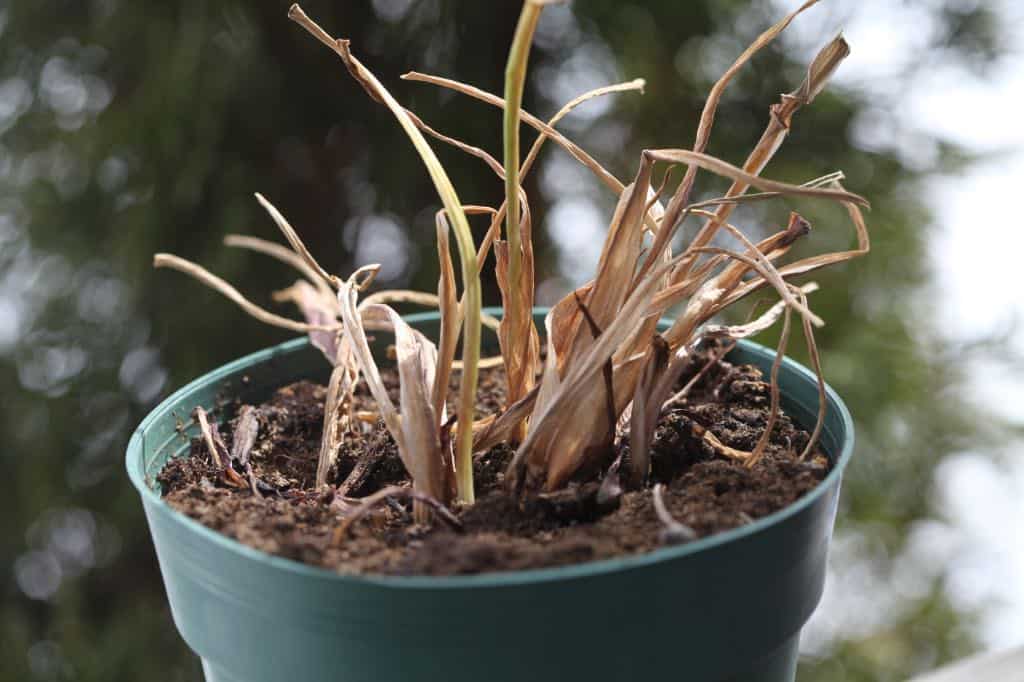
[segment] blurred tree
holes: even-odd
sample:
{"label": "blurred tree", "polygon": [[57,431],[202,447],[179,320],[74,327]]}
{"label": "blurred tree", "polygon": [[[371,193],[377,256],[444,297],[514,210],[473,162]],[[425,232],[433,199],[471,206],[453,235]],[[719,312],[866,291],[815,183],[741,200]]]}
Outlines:
{"label": "blurred tree", "polygon": [[[225,249],[220,240],[231,231],[278,238],[250,195],[259,190],[277,204],[326,266],[343,274],[362,261],[385,260],[390,284],[435,287],[432,215],[438,203],[419,161],[390,118],[351,81],[338,60],[285,19],[286,2],[143,2],[43,0],[0,4],[0,368],[6,487],[0,519],[0,564],[10,569],[0,614],[0,677],[7,680],[199,680],[198,665],[173,630],[139,504],[121,471],[122,452],[132,427],[161,396],[202,372],[281,338],[190,280],[149,267],[153,251],[171,251],[205,264],[259,299],[291,279],[277,264]],[[873,256],[818,277],[825,287],[814,303],[829,323],[820,337],[827,373],[859,419],[859,452],[844,488],[842,525],[882,542],[881,570],[899,553],[911,524],[931,514],[925,485],[937,460],[980,434],[971,409],[959,396],[956,356],[912,299],[927,283],[928,210],[917,191],[929,174],[967,161],[958,149],[926,139],[936,150],[933,165],[912,167],[896,150],[851,148],[852,128],[872,103],[854,89],[830,90],[803,113],[768,175],[800,181],[840,167],[848,171],[848,186],[873,200]],[[544,116],[576,93],[616,79],[647,77],[647,94],[589,104],[565,122],[565,130],[623,179],[632,175],[641,147],[690,146],[703,100],[717,74],[781,11],[770,3],[590,0],[550,10],[539,31],[527,107]],[[310,0],[305,9],[335,33],[352,37],[354,48],[401,100],[438,128],[499,153],[501,121],[496,109],[397,78],[408,69],[440,73],[500,93],[505,55],[520,3],[389,0],[344,3]],[[883,636],[838,642],[831,655],[808,663],[801,680],[896,679],[970,650],[961,615],[951,610],[939,589],[929,589]],[[729,89],[709,151],[738,162],[763,129],[769,104],[798,81],[805,64],[777,44],[760,55]],[[574,196],[606,210],[613,201],[551,145],[546,168],[529,179],[536,225],[544,294],[565,286],[577,273],[557,271],[565,238],[580,226],[544,220],[580,214]],[[938,27],[930,46],[978,69],[1000,54],[997,18],[983,4],[935,1],[927,5]],[[464,201],[497,204],[503,187],[474,160],[439,148]],[[838,214],[799,204],[816,225],[814,250],[845,245],[852,238]],[[755,221],[777,221],[781,208],[744,214]]]}

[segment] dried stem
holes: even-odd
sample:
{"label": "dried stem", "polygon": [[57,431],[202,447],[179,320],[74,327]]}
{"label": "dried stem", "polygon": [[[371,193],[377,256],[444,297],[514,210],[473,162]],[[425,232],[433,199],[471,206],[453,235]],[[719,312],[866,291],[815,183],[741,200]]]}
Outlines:
{"label": "dried stem", "polygon": [[[819,52],[809,67],[807,77],[793,93],[782,96],[781,102],[772,106],[770,110],[770,119],[766,129],[745,162],[742,170],[752,175],[759,175],[782,144],[789,131],[792,117],[800,107],[810,103],[824,87],[827,81],[850,51],[847,43],[840,35]],[[708,220],[693,240],[692,245],[699,247],[708,243],[722,222],[729,219],[735,204],[722,204],[716,212],[716,218]],[[735,178],[725,196],[737,196],[743,194],[750,185],[759,186],[744,178]],[[683,279],[694,261],[690,260],[683,264],[679,276]],[[805,9],[811,2],[798,10]]]}
{"label": "dried stem", "polygon": [[[620,193],[624,185],[580,147],[553,128],[524,110],[520,110],[519,115],[522,121],[534,128],[567,150],[570,154],[591,171],[608,187],[615,193]],[[451,89],[497,107],[504,108],[506,103],[502,98],[475,87],[449,79],[417,72],[410,72],[403,75],[401,79],[433,84]]]}
{"label": "dried stem", "polygon": [[631,485],[635,488],[640,488],[646,482],[650,466],[650,442],[661,413],[660,407],[654,410],[652,402],[658,400],[653,388],[668,364],[670,353],[668,345],[660,335],[654,335],[652,349],[634,395],[630,423],[630,445]]}
{"label": "dried stem", "polygon": [[780,393],[778,381],[779,372],[784,356],[790,332],[791,314],[790,308],[786,306],[784,314],[783,325],[775,358],[772,365],[770,375],[770,412],[763,432],[746,463],[748,467],[753,467],[761,460],[770,441],[771,435],[778,417],[780,402]]}
{"label": "dried stem", "polygon": [[378,505],[386,500],[405,497],[428,505],[436,511],[441,519],[457,532],[462,532],[463,526],[460,520],[446,507],[434,497],[407,487],[389,486],[361,499],[359,505],[347,514],[332,535],[331,546],[336,547],[341,545],[349,530],[355,523],[364,517]]}
{"label": "dried stem", "polygon": [[229,283],[196,264],[171,254],[159,253],[154,256],[154,267],[175,269],[197,280],[220,293],[235,303],[251,316],[264,323],[302,333],[313,331],[338,331],[340,325],[311,325],[274,314],[249,301]]}
{"label": "dried stem", "polygon": [[217,468],[223,470],[225,467],[225,463],[222,459],[221,454],[221,450],[224,446],[219,441],[219,437],[215,440],[208,418],[206,411],[201,407],[197,407],[193,410],[193,414],[197,421],[200,427],[201,434],[213,461]]}
{"label": "dried stem", "polygon": [[[825,382],[813,328],[806,319],[803,319],[803,328],[805,339],[812,365],[816,375],[818,392],[818,408],[815,426],[810,438],[800,456],[800,460],[805,460],[813,451],[819,440],[828,408]],[[799,295],[802,300],[806,300],[806,294],[802,291]]]}
{"label": "dried stem", "polygon": [[[798,15],[818,2],[818,0],[809,0],[764,32],[742,53],[713,86],[703,108],[692,150],[696,153],[702,153],[706,150],[719,102],[727,86],[746,63],[759,51],[774,40]],[[685,215],[684,207],[688,202],[696,176],[697,167],[689,166],[686,173],[666,211],[647,258],[637,276],[637,281],[652,267],[668,244]],[[701,240],[699,236],[693,243],[697,246],[702,246],[707,243],[708,239]],[[685,274],[678,279],[686,279]]]}
{"label": "dried stem", "polygon": [[268,213],[297,254],[307,263],[308,267],[318,274],[324,281],[337,286],[337,279],[325,271],[313,257],[295,231],[275,206],[259,193],[255,193],[255,198]]}
{"label": "dried stem", "polygon": [[333,297],[333,293],[323,278],[309,265],[307,261],[294,251],[276,243],[255,237],[233,234],[225,235],[224,242],[226,246],[246,249],[270,256],[297,269],[314,286],[324,295]]}

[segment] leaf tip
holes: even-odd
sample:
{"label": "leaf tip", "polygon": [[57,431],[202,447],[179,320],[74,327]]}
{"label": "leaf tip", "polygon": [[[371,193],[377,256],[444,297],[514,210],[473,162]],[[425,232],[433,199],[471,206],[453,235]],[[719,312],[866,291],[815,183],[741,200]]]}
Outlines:
{"label": "leaf tip", "polygon": [[833,42],[837,47],[844,57],[849,55],[851,51],[851,48],[841,29],[834,38]]}
{"label": "leaf tip", "polygon": [[270,201],[265,196],[258,192],[257,191],[254,195],[259,204],[273,217],[276,223],[277,219],[275,214],[279,215],[276,209]]}

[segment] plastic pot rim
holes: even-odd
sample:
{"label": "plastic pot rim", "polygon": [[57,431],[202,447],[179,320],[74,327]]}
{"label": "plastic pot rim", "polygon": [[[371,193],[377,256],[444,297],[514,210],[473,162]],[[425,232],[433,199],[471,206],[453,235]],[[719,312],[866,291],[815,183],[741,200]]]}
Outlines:
{"label": "plastic pot rim", "polygon": [[[301,337],[243,356],[195,379],[170,395],[149,412],[133,433],[126,450],[126,467],[131,481],[142,497],[170,515],[178,524],[229,551],[249,560],[266,563],[280,571],[303,577],[408,590],[435,590],[545,583],[593,577],[640,568],[702,552],[755,534],[801,512],[832,487],[842,475],[854,449],[853,418],[838,394],[826,382],[826,398],[830,408],[837,410],[845,433],[839,452],[833,455],[831,471],[813,489],[788,506],[750,523],[684,544],[657,549],[642,554],[598,560],[558,567],[451,576],[397,576],[370,574],[342,574],[257,550],[207,527],[170,507],[147,482],[146,464],[143,460],[143,434],[153,422],[163,417],[167,408],[203,385],[308,344],[308,339]],[[816,375],[807,368],[786,356],[781,367],[817,383]],[[439,313],[426,312],[402,316],[411,324],[436,320]],[[739,345],[756,350],[776,352],[750,340],[740,340]],[[545,308],[534,308],[535,314],[547,312]],[[500,314],[500,308],[486,311]]]}

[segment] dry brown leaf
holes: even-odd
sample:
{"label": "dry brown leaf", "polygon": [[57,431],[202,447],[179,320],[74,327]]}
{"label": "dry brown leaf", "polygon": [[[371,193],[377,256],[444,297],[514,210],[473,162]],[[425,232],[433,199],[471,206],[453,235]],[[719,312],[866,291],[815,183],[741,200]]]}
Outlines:
{"label": "dry brown leaf", "polygon": [[[439,499],[446,499],[448,477],[443,468],[444,459],[441,452],[439,420],[431,405],[430,397],[435,377],[437,357],[436,347],[418,331],[414,330],[392,309],[382,304],[373,304],[357,307],[356,300],[360,277],[366,274],[365,268],[355,272],[340,288],[338,296],[344,323],[344,334],[351,346],[355,360],[377,404],[385,424],[398,446],[400,456],[414,483],[416,489]],[[363,324],[364,320],[390,324],[395,334],[396,361],[399,371],[401,415],[392,403],[370,350]]]}
{"label": "dry brown leaf", "polygon": [[336,285],[337,279],[324,270],[308,250],[295,231],[275,206],[259,193],[255,193],[255,197],[261,205],[266,210],[298,256],[321,278],[326,282]]}
{"label": "dry brown leaf", "polygon": [[[543,406],[538,402],[538,412],[531,420],[531,429],[510,464],[507,479],[515,489],[524,484],[531,488],[542,482],[545,491],[558,488],[581,466],[589,446],[603,439],[607,430],[614,427],[614,423],[608,424],[603,386],[602,369],[615,352],[651,314],[647,304],[660,283],[659,279],[676,263],[676,259],[655,268],[630,294],[613,322],[604,329],[596,341],[570,366]],[[633,383],[620,389],[616,376],[616,391],[625,390],[632,396]],[[625,403],[616,398],[616,410],[623,408]]]}
{"label": "dry brown leaf", "polygon": [[[798,15],[818,2],[820,0],[807,0],[801,6],[768,29],[752,42],[718,80],[712,88],[703,108],[692,152],[703,153],[707,147],[719,103],[726,88],[735,76],[754,55],[781,34]],[[698,170],[695,166],[689,166],[683,179],[669,204],[651,247],[649,256],[641,268],[637,278],[644,276],[665,250],[685,216],[685,207],[688,202]],[[699,237],[694,241],[698,247],[704,245],[707,240]]]}
{"label": "dry brown leaf", "polygon": [[[829,78],[849,52],[849,47],[842,36],[838,36],[819,52],[809,67],[807,76],[798,88],[792,93],[782,96],[781,101],[770,108],[770,117],[766,129],[743,165],[743,170],[750,175],[759,175],[783,143],[790,129],[792,117],[800,107],[811,102],[824,87]],[[701,247],[709,243],[721,222],[728,219],[736,204],[721,204],[716,213],[716,218],[707,221],[690,244],[694,247]],[[743,178],[735,177],[725,197],[733,197],[743,194],[751,184]],[[679,278],[685,278],[693,261],[689,259],[679,274]]]}
{"label": "dry brown leaf", "polygon": [[274,300],[279,302],[290,301],[297,306],[308,324],[318,327],[336,327],[331,330],[311,330],[308,334],[311,344],[322,352],[333,367],[337,363],[340,330],[337,320],[338,311],[335,297],[327,298],[306,280],[299,280],[289,288],[275,293]]}
{"label": "dry brown leaf", "polygon": [[249,301],[229,283],[196,264],[171,254],[159,253],[154,255],[154,267],[175,269],[199,281],[234,302],[248,314],[263,323],[302,333],[313,331],[336,331],[339,325],[311,325],[274,314]]}
{"label": "dry brown leaf", "polygon": [[326,297],[333,298],[334,294],[329,285],[317,272],[310,267],[306,260],[295,252],[279,244],[255,237],[234,234],[230,234],[224,237],[224,244],[231,247],[242,248],[265,254],[291,266],[297,270]]}
{"label": "dry brown leaf", "polygon": [[655,384],[667,366],[670,352],[667,344],[660,335],[654,337],[651,353],[637,386],[632,404],[632,410],[630,426],[630,458],[631,470],[630,483],[635,488],[641,488],[647,480],[650,461],[649,447],[661,412],[661,403],[657,402],[657,409],[652,409],[652,401],[658,398],[653,392]]}

